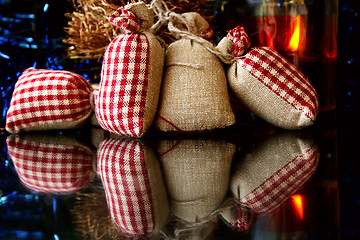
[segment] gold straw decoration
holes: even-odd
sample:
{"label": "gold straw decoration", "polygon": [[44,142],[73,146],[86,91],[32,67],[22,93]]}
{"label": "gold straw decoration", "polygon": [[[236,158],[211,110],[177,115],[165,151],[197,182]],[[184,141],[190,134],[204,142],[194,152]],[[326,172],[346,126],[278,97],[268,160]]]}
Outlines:
{"label": "gold straw decoration", "polygon": [[[101,59],[109,43],[117,36],[121,33],[119,29],[114,26],[108,21],[108,17],[118,8],[128,3],[124,0],[73,0],[75,11],[71,13],[64,14],[69,18],[68,25],[65,29],[68,37],[63,41],[70,45],[68,52],[69,58],[90,59]],[[206,20],[210,22],[213,16],[205,10],[205,5],[209,2],[213,2],[213,0],[201,0],[197,1],[185,0],[164,0],[170,10],[177,13],[192,12],[199,12]],[[165,29],[159,35],[163,38],[166,43],[171,43],[176,39]],[[149,4],[151,0],[144,1]],[[134,0],[133,0],[129,2],[139,2]]]}
{"label": "gold straw decoration", "polygon": [[76,201],[73,208],[71,212],[73,217],[74,224],[76,225],[76,229],[82,236],[83,240],[107,240],[114,239],[118,240],[127,239],[124,235],[115,225],[112,221],[107,205],[105,196],[104,191],[100,186],[91,193],[76,192]]}

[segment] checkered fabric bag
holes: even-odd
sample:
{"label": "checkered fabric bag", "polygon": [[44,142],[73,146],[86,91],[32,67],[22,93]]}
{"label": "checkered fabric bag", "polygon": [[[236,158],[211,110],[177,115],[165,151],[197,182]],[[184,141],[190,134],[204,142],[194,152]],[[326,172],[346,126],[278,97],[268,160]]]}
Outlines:
{"label": "checkered fabric bag", "polygon": [[229,67],[227,76],[230,88],[234,93],[237,98],[253,112],[268,122],[278,127],[286,129],[299,129],[313,124],[318,114],[319,108],[319,102],[317,94],[313,86],[303,74],[292,64],[271,48],[265,47],[258,47],[250,48],[250,42],[249,38],[242,27],[235,27],[218,45],[220,51],[233,54],[238,60]]}
{"label": "checkered fabric bag", "polygon": [[85,124],[93,112],[91,96],[92,89],[90,85],[84,78],[77,74],[71,72],[60,70],[51,70],[28,68],[21,75],[16,83],[8,112],[6,118],[6,130],[13,133],[24,131],[77,128]]}
{"label": "checkered fabric bag", "polygon": [[125,138],[114,138],[110,139],[106,139],[100,144],[98,152],[98,173],[102,180],[111,217],[120,230],[130,235],[138,237],[154,234],[162,228],[169,213],[166,193],[161,171],[156,156],[153,151],[141,142],[135,139]]}
{"label": "checkered fabric bag", "polygon": [[161,85],[164,57],[164,51],[157,39],[149,30],[154,20],[154,13],[148,9],[144,2],[138,2],[121,7],[114,13],[110,17],[110,22],[124,31],[109,44],[105,53],[102,67],[101,78],[98,95],[96,99],[96,115],[100,125],[104,129],[110,132],[126,136],[137,137],[141,137],[151,125],[155,115],[157,108]]}
{"label": "checkered fabric bag", "polygon": [[55,136],[10,135],[7,140],[9,154],[21,181],[27,188],[41,192],[60,193],[69,193],[80,189],[87,185],[93,179],[95,172],[93,169],[93,160],[94,156],[92,151],[84,145],[80,144],[73,139],[65,136]]}
{"label": "checkered fabric bag", "polygon": [[270,212],[277,208],[283,203],[303,185],[315,171],[317,167],[319,159],[319,150],[317,144],[311,139],[303,139],[291,134],[285,133],[283,134],[275,135],[258,146],[243,158],[236,167],[231,178],[230,189],[234,196],[242,203],[246,204],[256,213]]}
{"label": "checkered fabric bag", "polygon": [[222,209],[224,210],[220,213],[224,221],[232,228],[238,231],[245,232],[246,232],[250,231],[251,227],[254,222],[255,218],[255,212],[245,204],[241,203]]}
{"label": "checkered fabric bag", "polygon": [[157,150],[164,176],[170,200],[170,206],[174,214],[179,218],[191,223],[195,223],[203,220],[220,207],[224,200],[228,191],[231,164],[235,151],[236,146],[228,142],[219,142],[215,140],[191,139],[174,140],[170,139],[168,140],[162,140],[159,145]]}
{"label": "checkered fabric bag", "polygon": [[[213,37],[213,32],[204,18],[199,13],[185,13],[178,16],[179,22],[174,21],[172,28],[176,29],[174,36],[181,37],[180,39],[170,44],[166,51],[165,58],[165,63],[164,76],[159,105],[158,112],[155,122],[156,127],[162,131],[172,131],[185,132],[211,130],[226,127],[235,123],[235,117],[231,108],[225,71],[221,62],[217,56],[207,48],[211,44],[206,38]],[[189,29],[182,29],[186,26]]]}

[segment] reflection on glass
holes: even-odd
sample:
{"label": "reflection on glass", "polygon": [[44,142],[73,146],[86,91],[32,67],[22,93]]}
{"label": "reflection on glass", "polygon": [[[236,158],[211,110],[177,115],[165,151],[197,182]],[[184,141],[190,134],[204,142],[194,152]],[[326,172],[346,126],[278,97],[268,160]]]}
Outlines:
{"label": "reflection on glass", "polygon": [[303,200],[302,196],[298,194],[293,195],[313,174],[317,167],[319,159],[319,151],[318,146],[312,138],[303,138],[292,132],[283,132],[270,137],[260,144],[254,147],[249,153],[246,154],[236,163],[233,175],[231,176],[230,189],[234,197],[240,204],[232,209],[233,213],[229,210],[222,215],[228,222],[242,230],[248,230],[249,226],[253,220],[252,214],[259,214],[271,212],[278,208],[286,201],[290,198],[293,201],[298,217],[303,218]]}
{"label": "reflection on glass", "polygon": [[80,189],[87,185],[93,178],[95,174],[93,170],[93,154],[92,150],[78,142],[70,136],[55,136],[48,134],[39,135],[35,134],[28,134],[26,135],[10,135],[7,139],[8,151],[20,179],[24,185],[30,189],[41,192],[58,193],[69,193]]}
{"label": "reflection on glass", "polygon": [[164,232],[167,237],[178,239],[204,239],[214,230],[215,226],[213,223],[216,214],[212,214],[222,205],[228,191],[230,171],[232,160],[236,149],[234,144],[226,142],[219,142],[214,140],[190,139],[177,140],[172,139],[159,141],[158,152],[168,192],[171,211],[173,215],[172,222]]}
{"label": "reflection on glass", "polygon": [[103,140],[100,145],[98,151],[98,172],[102,181],[110,214],[117,227],[125,233],[134,237],[155,237],[164,224],[169,214],[169,211],[166,192],[159,164],[156,156],[152,149],[145,145],[141,140],[128,138],[113,138]]}

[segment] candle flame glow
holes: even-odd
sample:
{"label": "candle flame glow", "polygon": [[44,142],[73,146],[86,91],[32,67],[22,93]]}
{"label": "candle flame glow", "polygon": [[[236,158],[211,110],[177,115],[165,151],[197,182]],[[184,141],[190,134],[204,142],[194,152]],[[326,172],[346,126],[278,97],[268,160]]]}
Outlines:
{"label": "candle flame glow", "polygon": [[295,210],[300,220],[303,220],[304,211],[303,200],[303,196],[299,194],[294,194],[296,195],[292,195],[291,198],[294,205]]}
{"label": "candle flame glow", "polygon": [[293,52],[297,51],[299,49],[300,39],[300,35],[301,17],[299,16],[297,16],[294,21],[294,27],[295,25],[294,31],[289,44],[288,49]]}

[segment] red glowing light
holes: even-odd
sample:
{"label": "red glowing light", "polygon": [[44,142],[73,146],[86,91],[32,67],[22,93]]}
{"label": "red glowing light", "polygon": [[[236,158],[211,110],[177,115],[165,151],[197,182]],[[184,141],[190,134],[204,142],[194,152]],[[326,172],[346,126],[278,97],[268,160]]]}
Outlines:
{"label": "red glowing light", "polygon": [[294,194],[296,195],[292,195],[291,197],[294,207],[295,210],[300,220],[303,220],[304,210],[303,202],[304,202],[303,196],[299,194]]}
{"label": "red glowing light", "polygon": [[297,16],[294,21],[294,31],[291,37],[288,47],[289,50],[293,52],[297,51],[299,48],[300,42],[301,18],[300,16]]}

